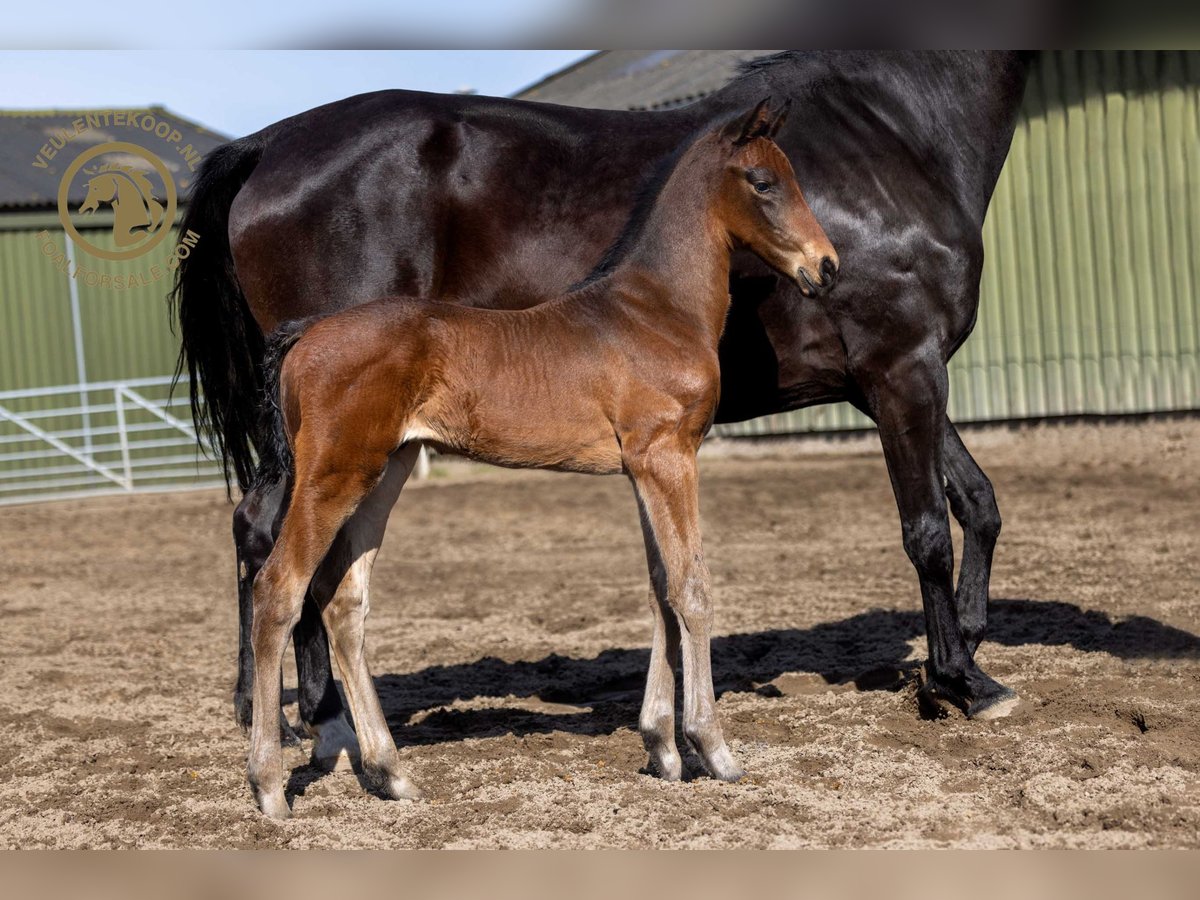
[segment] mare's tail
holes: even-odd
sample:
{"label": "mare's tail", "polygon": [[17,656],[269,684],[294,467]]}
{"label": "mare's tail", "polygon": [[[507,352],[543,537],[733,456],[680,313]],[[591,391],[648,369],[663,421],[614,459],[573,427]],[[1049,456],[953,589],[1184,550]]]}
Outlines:
{"label": "mare's tail", "polygon": [[263,337],[237,281],[228,236],[229,214],[234,199],[259,162],[267,143],[261,135],[252,135],[220,146],[206,157],[191,192],[189,203],[180,227],[181,236],[193,232],[198,238],[177,269],[170,300],[179,324],[181,347],[175,375],[176,382],[186,369],[189,376],[191,408],[197,433],[222,461],[227,487],[233,475],[243,490],[249,486],[254,469],[254,454],[262,438],[257,406],[262,380]]}

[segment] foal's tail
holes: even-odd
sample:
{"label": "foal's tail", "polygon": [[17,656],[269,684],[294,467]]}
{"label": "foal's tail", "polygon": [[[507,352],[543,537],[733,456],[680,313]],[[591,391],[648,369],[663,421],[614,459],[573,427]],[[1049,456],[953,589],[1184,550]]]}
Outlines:
{"label": "foal's tail", "polygon": [[179,231],[183,235],[193,232],[199,238],[178,267],[170,300],[179,324],[181,345],[175,376],[176,383],[186,369],[190,379],[191,410],[196,429],[223,464],[227,487],[233,474],[242,490],[248,487],[254,471],[254,452],[261,440],[256,401],[262,386],[263,335],[251,314],[236,277],[228,236],[229,212],[234,199],[258,163],[267,145],[262,135],[253,135],[220,146],[206,157],[194,186]]}
{"label": "foal's tail", "polygon": [[258,449],[259,463],[253,481],[254,487],[265,487],[282,482],[291,475],[293,464],[292,448],[284,424],[280,393],[280,376],[284,360],[288,352],[302,336],[312,319],[302,319],[284,323],[267,338],[262,361],[263,385],[258,415],[263,427]]}

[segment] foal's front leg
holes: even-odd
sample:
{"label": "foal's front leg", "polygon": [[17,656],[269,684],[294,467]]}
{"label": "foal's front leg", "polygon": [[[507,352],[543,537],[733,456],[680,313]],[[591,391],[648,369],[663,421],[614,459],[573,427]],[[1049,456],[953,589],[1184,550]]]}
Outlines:
{"label": "foal's front leg", "polygon": [[[712,776],[734,782],[745,774],[726,746],[718,716],[710,662],[712,611],[709,593],[709,572],[704,561],[699,525],[698,477],[694,447],[654,447],[625,461],[639,501],[652,585],[661,608],[673,613],[682,652],[684,687],[683,732]],[[665,691],[669,689],[673,706],[673,678],[666,678],[665,671],[673,666],[670,650],[670,633],[656,623],[655,648],[665,652],[653,655],[641,725],[645,744],[666,778],[671,778],[674,747],[673,722],[660,716]]]}
{"label": "foal's front leg", "polygon": [[647,554],[651,562],[651,587],[649,600],[654,622],[651,654],[643,703],[639,719],[639,730],[650,759],[650,765],[666,781],[678,781],[682,776],[682,762],[675,742],[675,673],[679,664],[680,650],[680,636],[679,625],[674,613],[654,585],[660,583],[665,575],[654,570],[657,553],[643,509],[643,530],[646,537]]}

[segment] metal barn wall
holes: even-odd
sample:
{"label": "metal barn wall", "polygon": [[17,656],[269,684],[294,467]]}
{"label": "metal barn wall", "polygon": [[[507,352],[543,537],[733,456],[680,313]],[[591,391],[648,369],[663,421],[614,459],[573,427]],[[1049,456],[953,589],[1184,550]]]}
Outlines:
{"label": "metal barn wall", "polygon": [[[0,215],[0,391],[77,383],[77,376],[68,279],[42,253],[37,234],[44,228],[61,251],[66,239],[55,213]],[[171,286],[167,277],[160,282],[121,291],[78,284],[87,381],[98,381],[170,374],[174,369],[179,342],[170,329],[165,297]],[[174,231],[152,254],[123,264],[93,259],[80,249],[75,256],[81,265],[109,273],[146,270],[150,261],[166,257],[177,241]],[[88,239],[103,247],[113,246],[111,235],[103,230],[87,230]]]}
{"label": "metal barn wall", "polygon": [[[984,229],[986,256],[978,320],[974,333],[951,362],[950,415],[960,422],[1087,414],[1119,414],[1200,409],[1200,292],[1200,53],[1167,51],[1111,52],[1077,51],[1042,53],[1033,71],[1009,158],[1000,179]],[[764,434],[869,427],[871,422],[844,403],[722,427],[723,434]]]}
{"label": "metal barn wall", "polygon": [[[959,422],[1090,413],[1111,414],[1200,408],[1199,317],[1200,239],[1200,52],[1058,52],[1041,54],[1033,72],[1008,163],[1002,175],[985,228],[987,256],[977,328],[952,362],[951,415]],[[77,381],[66,277],[42,258],[35,233],[46,226],[61,247],[64,238],[53,213],[0,215],[0,391]],[[167,324],[164,282],[121,292],[80,286],[87,378],[92,381],[168,374],[173,370],[177,343]],[[759,434],[869,427],[869,421],[842,403],[721,428],[725,434]]]}
{"label": "metal barn wall", "polygon": [[[170,400],[166,376],[173,372],[179,343],[169,327],[165,296],[170,286],[170,273],[164,270],[162,280],[119,291],[77,280],[84,367],[82,378],[77,365],[68,276],[43,254],[38,234],[44,228],[61,252],[67,243],[55,213],[16,213],[0,217],[0,503],[109,491],[214,484],[216,470],[197,449],[186,405],[186,385]],[[178,238],[174,230],[152,254],[123,263],[96,260],[77,248],[76,261],[85,267],[109,274],[143,272],[167,259]],[[103,228],[86,230],[87,238],[100,246],[115,249],[111,233]],[[88,390],[50,391],[44,389],[79,384],[82,379],[92,385]]]}

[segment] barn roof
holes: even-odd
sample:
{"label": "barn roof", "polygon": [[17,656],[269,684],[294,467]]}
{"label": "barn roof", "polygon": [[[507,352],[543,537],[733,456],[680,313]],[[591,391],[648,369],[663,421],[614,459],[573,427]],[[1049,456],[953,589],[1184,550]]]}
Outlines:
{"label": "barn roof", "polygon": [[614,50],[597,52],[525,89],[514,95],[519,99],[596,108],[621,109],[661,109],[683,105],[698,99],[722,87],[736,74],[738,63],[776,52],[764,50]]}
{"label": "barn roof", "polygon": [[[22,110],[0,110],[0,211],[49,209],[56,207],[59,180],[69,164],[78,154],[77,145],[89,146],[110,141],[129,140],[127,127],[95,127],[76,137],[72,144],[43,168],[32,165],[39,152],[61,128],[71,131],[74,120],[105,113],[119,112],[153,116],[156,122],[168,122],[181,133],[180,146],[190,145],[203,156],[229,138],[160,106],[115,108]],[[179,153],[164,152],[158,154],[173,176],[182,199],[194,176]],[[139,131],[139,139],[132,141],[153,151],[159,139]],[[71,202],[82,201],[83,197],[71,196]]]}

